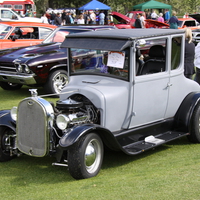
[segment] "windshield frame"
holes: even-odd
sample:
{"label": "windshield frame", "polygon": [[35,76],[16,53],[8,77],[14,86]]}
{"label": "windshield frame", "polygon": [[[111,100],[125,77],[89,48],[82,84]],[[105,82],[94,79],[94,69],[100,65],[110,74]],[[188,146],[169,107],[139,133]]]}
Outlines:
{"label": "windshield frame", "polygon": [[[68,32],[68,34],[66,34],[63,41],[62,42],[64,41],[66,36],[69,34],[76,33],[80,33],[88,31],[92,31],[92,29],[86,29],[70,28],[64,27],[61,27],[57,28],[52,32],[50,34],[42,43],[45,44],[51,43],[55,43],[57,41],[53,41],[54,37],[55,37],[56,33],[61,32]],[[59,41],[58,41],[58,42],[62,43]]]}
{"label": "windshield frame", "polygon": [[13,27],[5,24],[0,24],[0,39],[5,39],[8,34],[11,30],[12,28]]}

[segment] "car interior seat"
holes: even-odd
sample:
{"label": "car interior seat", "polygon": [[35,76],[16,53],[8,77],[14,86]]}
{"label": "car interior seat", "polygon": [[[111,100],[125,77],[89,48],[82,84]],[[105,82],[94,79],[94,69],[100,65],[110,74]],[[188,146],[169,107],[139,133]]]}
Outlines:
{"label": "car interior seat", "polygon": [[146,61],[142,67],[140,72],[139,75],[149,74],[156,73],[160,72],[165,71],[165,48],[161,45],[155,45],[151,47],[149,51],[149,59]]}

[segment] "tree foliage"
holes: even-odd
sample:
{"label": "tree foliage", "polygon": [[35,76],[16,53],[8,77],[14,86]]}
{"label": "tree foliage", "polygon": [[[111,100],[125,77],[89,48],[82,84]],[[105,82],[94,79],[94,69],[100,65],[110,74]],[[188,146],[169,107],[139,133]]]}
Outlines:
{"label": "tree foliage", "polygon": [[[73,0],[69,1],[63,0],[35,0],[36,5],[38,14],[39,13],[41,13],[45,11],[49,8],[55,9],[62,8],[77,8],[77,9],[82,6],[91,1],[89,0]],[[180,15],[184,14],[185,12],[192,13],[196,12],[200,12],[200,1],[198,0],[181,0],[183,1],[177,0],[156,0],[170,5],[172,5],[172,9],[174,10]],[[131,10],[133,6],[142,3],[146,1],[142,0],[134,0],[130,1],[124,0],[97,0],[111,7],[112,11],[116,11],[124,14]]]}

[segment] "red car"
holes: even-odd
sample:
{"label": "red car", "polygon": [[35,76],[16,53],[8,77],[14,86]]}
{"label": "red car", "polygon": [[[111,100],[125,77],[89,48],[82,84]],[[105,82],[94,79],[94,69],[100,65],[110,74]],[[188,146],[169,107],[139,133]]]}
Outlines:
{"label": "red car", "polygon": [[10,22],[0,22],[0,49],[10,48],[24,46],[29,46],[38,44],[42,42],[42,41],[57,27],[52,25],[43,23],[27,22],[14,22],[8,21]]}

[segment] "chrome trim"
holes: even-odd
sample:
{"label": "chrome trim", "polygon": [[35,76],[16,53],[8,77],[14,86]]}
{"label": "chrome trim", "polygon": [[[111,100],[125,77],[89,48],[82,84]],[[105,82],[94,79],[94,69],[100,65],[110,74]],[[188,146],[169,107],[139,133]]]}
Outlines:
{"label": "chrome trim", "polygon": [[16,74],[11,74],[0,72],[0,81],[15,83],[20,84],[36,84],[36,82],[34,78],[35,74],[26,74],[22,75]]}

